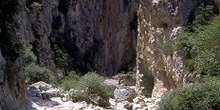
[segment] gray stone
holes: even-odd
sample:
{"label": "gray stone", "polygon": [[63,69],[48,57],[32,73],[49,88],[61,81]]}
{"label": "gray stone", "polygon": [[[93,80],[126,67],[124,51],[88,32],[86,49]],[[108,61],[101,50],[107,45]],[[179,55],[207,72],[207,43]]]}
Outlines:
{"label": "gray stone", "polygon": [[41,96],[43,100],[50,100],[50,95],[44,92],[40,94],[42,95]]}
{"label": "gray stone", "polygon": [[119,74],[112,77],[112,78],[116,80],[118,80],[119,85],[130,86],[135,86],[135,83],[136,81],[131,75],[127,74]]}
{"label": "gray stone", "polygon": [[134,106],[130,103],[126,103],[124,106],[124,108],[131,110],[133,107]]}
{"label": "gray stone", "polygon": [[52,88],[52,85],[46,83],[42,81],[38,81],[40,82],[37,82],[31,85],[30,87],[34,87],[41,91],[42,90],[48,90]]}
{"label": "gray stone", "polygon": [[127,101],[133,102],[131,101],[133,101],[133,97],[134,99],[137,95],[137,93],[136,93],[134,88],[126,86],[118,86],[114,91],[114,97],[116,100],[116,102]]}
{"label": "gray stone", "polygon": [[62,95],[61,90],[57,88],[52,88],[44,92],[47,93],[49,96],[54,97],[63,97],[65,95]]}
{"label": "gray stone", "polygon": [[110,103],[108,99],[104,99],[101,97],[95,94],[89,96],[90,100],[93,104],[98,106],[105,107],[110,106]]}
{"label": "gray stone", "polygon": [[113,79],[106,79],[104,82],[104,83],[114,89],[116,89],[116,87],[120,84],[118,82],[120,81]]}

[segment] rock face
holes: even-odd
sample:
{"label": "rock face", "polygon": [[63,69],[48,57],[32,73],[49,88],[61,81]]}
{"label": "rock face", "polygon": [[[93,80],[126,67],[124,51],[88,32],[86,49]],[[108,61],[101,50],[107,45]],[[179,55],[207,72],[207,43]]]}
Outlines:
{"label": "rock face", "polygon": [[[62,70],[66,71],[75,70],[84,73],[95,70],[99,73],[106,76],[111,76],[122,70],[125,71],[131,70],[135,66],[136,50],[137,45],[137,88],[139,95],[151,96],[152,92],[164,87],[168,90],[182,85],[183,80],[183,76],[180,74],[184,66],[181,58],[177,56],[176,52],[172,49],[167,51],[162,48],[164,43],[174,40],[179,31],[188,21],[191,13],[200,2],[212,3],[212,0],[1,0],[0,3],[0,89],[0,109],[7,110],[15,110],[21,107],[27,101],[25,97],[26,91],[24,68],[29,62],[29,57],[37,56],[36,63],[40,65],[45,66],[54,72]],[[28,56],[21,52],[28,48],[33,52],[33,56]],[[217,8],[219,8],[219,0],[213,0]],[[139,2],[139,7],[137,13],[137,2]],[[138,32],[138,41],[136,36]],[[139,25],[137,26],[137,20]]]}
{"label": "rock face", "polygon": [[65,0],[65,2],[60,2],[58,8],[62,13],[54,17],[54,21],[53,23],[56,27],[53,34],[55,42],[59,40],[59,44],[63,46],[67,51],[71,57],[71,66],[83,72],[96,70],[98,72],[104,75],[109,76],[115,75],[118,71],[131,69],[135,65],[136,49],[136,34],[137,27],[136,4],[135,0],[124,0],[120,1],[116,0],[108,0],[104,1],[100,0],[89,1],[83,0]]}
{"label": "rock face", "polygon": [[[140,3],[138,11],[138,32],[137,63],[137,82],[136,87],[137,85],[139,95],[143,95],[150,96],[152,95],[152,90],[157,91],[161,88],[165,88],[168,90],[175,88],[179,86],[182,86],[183,82],[183,75],[180,73],[183,71],[184,65],[182,59],[178,56],[176,51],[172,47],[172,43],[176,38],[178,33],[185,24],[190,20],[191,14],[196,7],[202,2],[210,4],[213,2],[210,0],[140,0]],[[170,47],[166,47],[167,44]]]}
{"label": "rock face", "polygon": [[[18,70],[17,72],[17,67],[19,67],[19,66],[16,61],[14,65],[13,63],[13,68],[8,68],[8,65],[12,65],[11,62],[7,62],[9,64],[6,64],[6,62],[5,58],[2,56],[1,49],[0,50],[0,110],[15,110],[18,108],[19,108],[27,102],[26,97],[25,91],[26,87],[24,84],[24,75],[22,75]],[[17,73],[12,73],[15,72]]]}
{"label": "rock face", "polygon": [[[136,49],[137,21],[136,10],[137,7],[136,0],[124,0],[120,1],[116,0],[14,0],[0,0],[0,46],[2,55],[0,57],[0,104],[3,110],[13,110],[17,109],[26,102],[25,97],[26,92],[25,91],[26,88],[25,83],[24,68],[30,61],[25,57],[27,57],[22,51],[28,48],[33,52],[33,56],[27,56],[30,57],[36,56],[37,60],[36,63],[42,66],[45,66],[54,72],[59,68],[59,70],[75,70],[79,72],[85,73],[89,71],[96,71],[106,76],[111,76],[122,70],[125,71],[132,69],[135,65]],[[4,63],[1,62],[4,56]],[[1,67],[5,64],[5,68]]]}
{"label": "rock face", "polygon": [[114,91],[114,97],[116,100],[116,102],[127,101],[131,101],[132,103],[132,99],[135,98],[137,94],[136,95],[135,88],[127,86],[118,86]]}

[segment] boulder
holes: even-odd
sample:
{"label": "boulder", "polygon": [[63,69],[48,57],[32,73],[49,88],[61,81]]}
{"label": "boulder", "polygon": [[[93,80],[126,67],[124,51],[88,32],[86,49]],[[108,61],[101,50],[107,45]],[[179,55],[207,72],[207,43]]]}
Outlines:
{"label": "boulder", "polygon": [[148,110],[148,109],[147,105],[143,103],[139,104],[135,103],[134,105],[133,103],[132,110]]}
{"label": "boulder", "polygon": [[118,86],[114,91],[114,97],[116,100],[116,102],[127,101],[132,102],[133,98],[135,98],[137,95],[136,91],[135,93],[135,88],[134,87],[124,86]]}
{"label": "boulder", "polygon": [[104,99],[101,97],[95,94],[93,94],[89,96],[90,102],[93,102],[91,103],[98,106],[105,107],[112,105],[110,104],[108,99]]}
{"label": "boulder", "polygon": [[145,103],[145,97],[143,96],[137,96],[139,97],[135,97],[133,100],[134,103]]}
{"label": "boulder", "polygon": [[51,97],[64,97],[64,95],[62,95],[61,90],[57,88],[52,88],[44,92],[46,93]]}
{"label": "boulder", "polygon": [[41,97],[41,95],[39,91],[36,87],[32,86],[30,86],[27,91],[27,95],[29,96],[36,97]]}
{"label": "boulder", "polygon": [[41,91],[44,90],[48,90],[52,88],[52,85],[46,83],[42,81],[40,81],[38,82],[33,84],[29,87],[34,87]]}
{"label": "boulder", "polygon": [[117,89],[115,88],[119,85],[119,81],[115,79],[106,79],[104,82],[105,84],[113,88],[113,89]]}
{"label": "boulder", "polygon": [[130,86],[135,86],[135,83],[136,81],[131,75],[127,74],[119,74],[115,76],[113,76],[113,79],[118,80],[119,85]]}
{"label": "boulder", "polygon": [[109,101],[109,102],[111,105],[112,106],[116,106],[117,102],[116,104],[115,99],[110,98]]}
{"label": "boulder", "polygon": [[116,110],[125,110],[126,109],[131,110],[133,106],[132,103],[131,103],[127,101],[122,101],[124,102],[118,102],[116,106],[115,107]]}
{"label": "boulder", "polygon": [[42,99],[45,100],[50,100],[50,95],[45,92],[42,92],[41,95]]}

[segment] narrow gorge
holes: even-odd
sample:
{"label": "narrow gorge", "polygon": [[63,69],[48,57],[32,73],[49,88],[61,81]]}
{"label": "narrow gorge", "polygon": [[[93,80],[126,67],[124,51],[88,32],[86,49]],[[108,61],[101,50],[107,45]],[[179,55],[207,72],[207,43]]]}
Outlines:
{"label": "narrow gorge", "polygon": [[159,93],[163,93],[182,86],[189,82],[183,72],[185,65],[183,58],[178,55],[176,50],[171,47],[163,46],[166,42],[170,43],[175,41],[181,31],[190,21],[195,10],[201,3],[214,5],[215,11],[218,15],[220,4],[219,0],[1,0],[0,3],[0,110],[18,110],[28,104],[27,93],[27,82],[25,73],[25,68],[32,63],[42,66],[51,71],[57,80],[61,80],[68,75],[67,73],[74,70],[81,75],[91,71],[95,71],[102,76],[111,77],[123,72],[126,73],[136,69],[136,91],[139,96],[151,97]]}

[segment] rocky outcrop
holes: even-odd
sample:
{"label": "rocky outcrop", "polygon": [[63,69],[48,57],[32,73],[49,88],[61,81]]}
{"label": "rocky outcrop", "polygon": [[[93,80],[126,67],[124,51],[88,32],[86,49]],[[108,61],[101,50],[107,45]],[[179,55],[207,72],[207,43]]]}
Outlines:
{"label": "rocky outcrop", "polygon": [[36,63],[42,66],[45,66],[56,73],[56,69],[66,71],[75,70],[83,74],[89,71],[96,71],[101,74],[107,76],[111,76],[122,70],[127,71],[131,69],[135,66],[136,48],[137,22],[136,9],[137,5],[135,0],[124,0],[120,1],[116,0],[55,0],[0,0],[0,47],[2,51],[2,55],[7,63],[4,68],[0,68],[0,104],[3,110],[11,110],[18,109],[20,104],[22,106],[25,101],[25,82],[24,67],[31,62],[26,58],[27,56],[22,52],[28,48],[33,52],[33,56],[28,56],[29,57],[37,56]]}
{"label": "rocky outcrop", "polygon": [[140,3],[138,11],[138,36],[137,59],[137,86],[139,95],[144,95],[151,96],[153,89],[155,92],[163,88],[165,88],[161,90],[165,91],[165,89],[169,90],[177,87],[182,86],[184,78],[183,74],[181,74],[184,68],[184,64],[182,58],[177,55],[177,53],[173,47],[174,40],[176,39],[177,35],[182,28],[184,26],[191,20],[193,11],[200,3],[211,4],[214,2],[210,0],[140,0]]}
{"label": "rocky outcrop", "polygon": [[96,0],[92,1],[78,0],[65,0],[65,2],[60,2],[58,8],[61,13],[53,17],[54,21],[52,25],[56,27],[53,29],[54,33],[52,33],[53,39],[54,42],[58,42],[58,44],[65,48],[67,52],[70,56],[70,61],[71,67],[82,72],[93,71],[95,70],[103,75],[110,76],[115,75],[118,71],[122,70],[126,71],[134,67],[135,63],[136,51],[136,36],[137,22],[136,9],[137,5],[135,0],[124,0],[120,1],[116,0],[108,0],[104,1]]}
{"label": "rocky outcrop", "polygon": [[[3,110],[14,110],[20,107],[26,103],[27,101],[25,97],[26,97],[25,90],[26,89],[24,83],[22,76],[23,77],[24,76],[19,73],[12,73],[13,71],[17,71],[15,70],[10,70],[7,66],[5,58],[2,56],[1,49],[0,50],[0,109]],[[20,65],[14,64],[15,67],[19,66]],[[10,68],[12,69],[16,69],[17,68]],[[10,62],[9,63],[10,65]]]}

